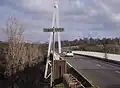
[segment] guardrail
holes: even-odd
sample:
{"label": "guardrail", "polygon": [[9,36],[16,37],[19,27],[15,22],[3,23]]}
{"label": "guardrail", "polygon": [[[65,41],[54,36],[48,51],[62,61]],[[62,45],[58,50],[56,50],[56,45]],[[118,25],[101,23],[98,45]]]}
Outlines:
{"label": "guardrail", "polygon": [[79,80],[80,80],[84,87],[85,85],[85,88],[96,88],[98,87],[94,87],[94,85],[82,74],[69,63],[67,61],[69,71],[72,75],[73,73],[75,77]]}
{"label": "guardrail", "polygon": [[[55,60],[59,60],[60,56],[58,53],[54,52],[54,56],[53,54]],[[53,51],[50,52],[53,53]]]}
{"label": "guardrail", "polygon": [[[77,74],[75,74],[78,78],[79,82],[80,81],[82,80],[81,84],[82,82],[85,86],[87,83],[87,87],[86,88],[94,88],[92,84],[79,72],[71,65],[69,65],[71,64],[67,62],[67,65],[69,69],[70,67],[71,71],[73,71]],[[59,59],[63,59],[64,61],[64,58],[59,55],[59,54],[55,52],[55,56],[54,57]],[[79,75],[79,76],[78,77],[78,75]],[[90,87],[88,87],[88,86],[89,86]]]}
{"label": "guardrail", "polygon": [[107,54],[107,58],[105,58],[105,53],[96,52],[84,51],[72,51],[74,54],[88,56],[98,58],[105,60],[114,61],[117,63],[120,63],[120,55],[116,54],[111,54],[107,53],[106,56]]}

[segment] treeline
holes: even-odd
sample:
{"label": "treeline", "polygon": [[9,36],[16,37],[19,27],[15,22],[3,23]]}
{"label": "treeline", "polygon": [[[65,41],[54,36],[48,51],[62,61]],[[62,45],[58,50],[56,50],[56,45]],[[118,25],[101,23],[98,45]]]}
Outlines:
{"label": "treeline", "polygon": [[[64,40],[61,41],[61,46],[64,47],[69,48],[67,49],[78,50],[89,51],[98,52],[102,52],[106,53],[104,52],[109,53],[116,54],[120,54],[120,38],[116,38],[118,37],[114,38],[101,38],[103,39],[98,38],[94,39],[96,38],[84,38],[76,39],[72,41]],[[55,45],[55,47],[58,48],[58,43],[56,40]],[[47,46],[48,46],[48,44],[44,44]]]}
{"label": "treeline", "polygon": [[[67,46],[71,46],[82,45],[86,44],[91,45],[98,45],[109,44],[113,45],[120,44],[120,38],[119,38],[115,37],[117,38],[101,38],[103,39],[96,38],[98,39],[92,38],[85,38],[81,39],[80,37],[80,39],[76,39],[72,41],[64,40],[61,42],[63,47]],[[57,43],[56,41],[56,45],[57,47]]]}
{"label": "treeline", "polygon": [[[116,37],[117,38],[101,38],[103,39],[97,38],[85,38],[75,39],[71,41],[67,40],[62,40],[61,42],[61,46],[64,47],[73,46],[84,45],[88,44],[86,45],[102,45],[106,44],[111,45],[116,45],[114,46],[119,45],[120,45],[120,38]],[[55,42],[55,47],[58,48],[58,41]],[[44,43],[45,46],[48,46],[48,43]]]}
{"label": "treeline", "polygon": [[116,54],[120,54],[120,38],[103,38],[101,39],[97,38],[99,39],[89,38],[85,38],[81,39],[78,39],[80,40],[76,39],[72,41],[62,41],[62,45],[63,47],[67,47],[72,50],[76,50],[87,51],[99,52],[108,53]]}

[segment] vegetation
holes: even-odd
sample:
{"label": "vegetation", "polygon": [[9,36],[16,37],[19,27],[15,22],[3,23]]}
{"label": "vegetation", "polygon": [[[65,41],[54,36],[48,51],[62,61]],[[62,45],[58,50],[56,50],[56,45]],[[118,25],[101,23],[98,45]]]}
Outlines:
{"label": "vegetation", "polygon": [[61,83],[57,85],[52,88],[65,88],[63,83]]}
{"label": "vegetation", "polygon": [[41,59],[43,55],[43,47],[41,48],[42,45],[38,44],[33,44],[25,43],[23,33],[24,33],[24,29],[23,26],[19,21],[14,18],[11,18],[7,21],[6,28],[3,28],[3,30],[7,37],[8,41],[5,43],[6,42],[1,42],[0,45],[0,59],[1,64],[0,64],[3,69],[4,67],[4,70],[2,69],[3,70],[5,75],[10,75],[14,74],[18,71],[25,70],[23,69],[27,66],[31,66],[38,63]]}
{"label": "vegetation", "polygon": [[112,45],[107,44],[106,46],[102,45],[80,45],[77,47],[71,47],[72,50],[76,50],[87,51],[99,52],[103,52],[115,54],[120,54],[119,47]]}
{"label": "vegetation", "polygon": [[86,38],[82,39],[76,40],[78,39],[76,39],[72,41],[65,41],[67,40],[62,41],[62,47],[68,48],[74,50],[80,50],[87,51],[100,52],[104,52],[116,54],[120,54],[120,40],[119,42],[120,39],[118,38],[112,38],[114,39],[109,38],[97,39],[89,38]]}
{"label": "vegetation", "polygon": [[[48,44],[40,44],[36,43],[32,44],[28,43],[25,43],[24,36],[24,29],[23,24],[21,24],[18,20],[14,18],[10,18],[7,22],[6,27],[2,29],[6,35],[8,40],[5,42],[0,42],[0,64],[2,68],[0,70],[5,72],[3,73],[9,75],[16,73],[18,71],[25,70],[23,69],[27,66],[32,66],[37,63],[38,63],[42,56],[47,54],[47,52]],[[108,38],[98,39],[88,38],[84,38],[82,39],[76,39],[72,41],[65,40],[60,43],[62,43],[62,47],[69,47],[73,50],[93,51],[96,52],[104,52],[111,53],[120,54],[120,43],[119,38],[112,38],[114,39]],[[58,43],[56,41],[55,45],[57,49],[57,47]],[[5,69],[2,69],[3,68]]]}
{"label": "vegetation", "polygon": [[[67,46],[71,46],[82,45],[86,44],[89,45],[101,45],[106,44],[115,45],[119,45],[120,43],[120,38],[116,38],[118,37],[114,38],[101,38],[103,39],[96,38],[98,39],[90,38],[85,38],[81,39],[80,37],[80,39],[76,39],[72,41],[64,40],[62,41],[62,45],[63,47]],[[57,43],[56,42],[56,44],[57,44]]]}

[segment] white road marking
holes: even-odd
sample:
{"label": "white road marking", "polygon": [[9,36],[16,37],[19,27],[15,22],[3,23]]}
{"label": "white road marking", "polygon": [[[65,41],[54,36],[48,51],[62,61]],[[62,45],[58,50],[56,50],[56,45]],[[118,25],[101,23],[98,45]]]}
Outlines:
{"label": "white road marking", "polygon": [[115,72],[120,74],[120,71],[115,71]]}
{"label": "white road marking", "polygon": [[95,64],[100,67],[102,66],[99,64]]}

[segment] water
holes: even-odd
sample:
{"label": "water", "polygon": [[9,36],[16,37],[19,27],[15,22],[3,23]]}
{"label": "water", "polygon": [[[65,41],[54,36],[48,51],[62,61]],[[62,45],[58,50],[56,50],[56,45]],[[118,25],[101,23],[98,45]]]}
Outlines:
{"label": "water", "polygon": [[41,62],[41,64],[39,64],[35,66],[30,68],[26,68],[23,72],[19,72],[15,75],[7,78],[5,80],[2,75],[0,78],[0,88],[49,88],[49,85],[47,81],[46,83],[43,77],[44,77],[44,68],[43,70],[44,66]]}

